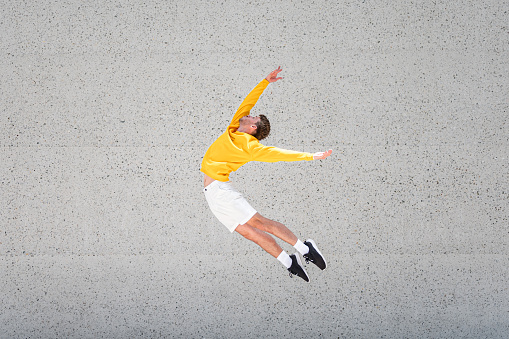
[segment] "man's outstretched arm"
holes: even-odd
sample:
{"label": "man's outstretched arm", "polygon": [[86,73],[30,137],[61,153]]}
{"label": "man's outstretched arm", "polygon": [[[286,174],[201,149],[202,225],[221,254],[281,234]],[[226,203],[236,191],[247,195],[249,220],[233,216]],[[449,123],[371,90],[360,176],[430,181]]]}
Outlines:
{"label": "man's outstretched arm", "polygon": [[281,67],[278,67],[278,69],[274,70],[253,89],[243,101],[239,107],[232,120],[229,126],[234,126],[238,125],[240,119],[245,116],[249,115],[250,111],[254,106],[263,92],[265,90],[269,83],[272,83],[282,79],[282,77],[277,77],[278,73],[282,71]]}
{"label": "man's outstretched arm", "polygon": [[271,146],[267,146],[257,143],[251,151],[253,161],[270,162],[288,161],[317,160],[324,159],[331,155],[332,149],[325,152],[309,153],[283,149]]}

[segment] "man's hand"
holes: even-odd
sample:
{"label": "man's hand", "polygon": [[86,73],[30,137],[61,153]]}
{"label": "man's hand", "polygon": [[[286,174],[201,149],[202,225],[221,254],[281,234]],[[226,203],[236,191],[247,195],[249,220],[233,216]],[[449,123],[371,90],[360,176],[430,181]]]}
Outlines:
{"label": "man's hand", "polygon": [[325,152],[318,152],[313,154],[313,159],[315,160],[324,159],[331,155],[332,151],[333,150],[329,150]]}
{"label": "man's hand", "polygon": [[267,81],[269,81],[269,83],[272,83],[277,81],[283,79],[282,77],[277,77],[277,74],[282,71],[281,67],[279,65],[278,69],[275,70],[270,73],[266,78]]}

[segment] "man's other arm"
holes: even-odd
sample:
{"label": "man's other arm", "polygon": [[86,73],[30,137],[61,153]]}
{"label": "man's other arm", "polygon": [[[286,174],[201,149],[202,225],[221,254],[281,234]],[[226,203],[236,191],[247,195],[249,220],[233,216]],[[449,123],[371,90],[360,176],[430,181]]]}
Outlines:
{"label": "man's other arm", "polygon": [[332,149],[325,152],[319,152],[313,153],[293,151],[270,146],[265,146],[258,143],[251,151],[253,161],[267,162],[290,161],[317,160],[324,159],[331,155]]}

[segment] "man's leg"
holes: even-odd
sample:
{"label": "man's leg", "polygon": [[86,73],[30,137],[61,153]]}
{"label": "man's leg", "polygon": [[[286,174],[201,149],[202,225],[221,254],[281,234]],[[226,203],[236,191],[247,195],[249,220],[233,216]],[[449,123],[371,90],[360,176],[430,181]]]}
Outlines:
{"label": "man's leg", "polygon": [[309,282],[309,278],[299,258],[296,254],[289,256],[276,242],[274,238],[265,232],[246,223],[247,224],[236,226],[238,227],[234,230],[247,239],[253,241],[270,254],[279,260],[288,270],[291,274],[299,276],[307,282]]}
{"label": "man's leg", "polygon": [[306,260],[311,262],[318,266],[322,270],[326,268],[326,262],[323,256],[317,247],[313,240],[309,239],[304,243],[300,240],[283,224],[264,217],[257,212],[246,224],[258,230],[272,234],[277,237],[293,246],[303,255]]}

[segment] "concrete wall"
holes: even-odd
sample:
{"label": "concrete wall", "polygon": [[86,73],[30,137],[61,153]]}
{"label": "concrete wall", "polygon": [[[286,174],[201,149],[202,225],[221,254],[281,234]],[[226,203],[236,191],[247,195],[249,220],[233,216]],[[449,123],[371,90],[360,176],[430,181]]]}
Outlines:
{"label": "concrete wall", "polygon": [[[0,27],[1,60],[0,208],[0,338],[215,338],[318,338],[433,338],[478,337],[505,338],[509,337],[508,175],[509,9],[506,1],[239,1],[126,1],[2,1]],[[274,164],[250,163],[231,176],[234,183],[263,215],[286,223],[301,239],[314,238],[330,263],[325,272],[310,266],[311,284],[289,278],[281,264],[250,242],[229,233],[211,214],[202,195],[201,159],[208,146],[222,132],[245,95],[276,66],[282,65],[284,80],[269,87],[252,113],[269,115],[274,130],[265,144],[305,151],[335,150],[332,157],[324,161]]]}

